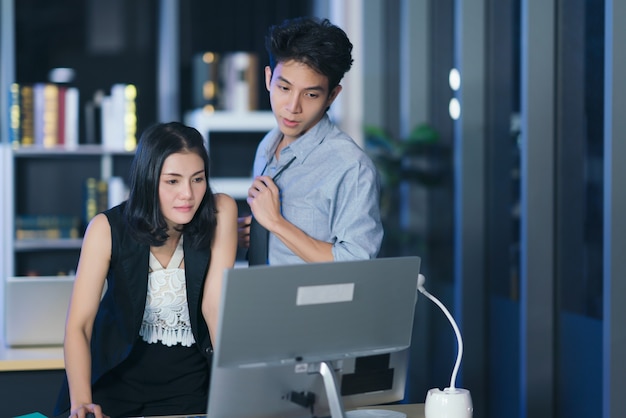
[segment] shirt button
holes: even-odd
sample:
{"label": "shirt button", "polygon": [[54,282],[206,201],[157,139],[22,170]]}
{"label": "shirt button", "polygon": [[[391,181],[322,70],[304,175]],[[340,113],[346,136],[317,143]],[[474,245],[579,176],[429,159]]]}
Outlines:
{"label": "shirt button", "polygon": [[213,347],[207,347],[205,350],[206,354],[210,355],[213,354]]}

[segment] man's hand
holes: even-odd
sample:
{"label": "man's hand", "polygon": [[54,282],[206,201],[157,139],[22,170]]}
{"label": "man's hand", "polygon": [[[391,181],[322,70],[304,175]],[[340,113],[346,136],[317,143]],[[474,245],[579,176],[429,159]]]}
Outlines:
{"label": "man's hand", "polygon": [[257,176],[248,191],[248,195],[247,202],[257,222],[258,222],[267,229],[271,231],[271,225],[279,221],[281,216],[280,209],[280,191],[270,176]]}

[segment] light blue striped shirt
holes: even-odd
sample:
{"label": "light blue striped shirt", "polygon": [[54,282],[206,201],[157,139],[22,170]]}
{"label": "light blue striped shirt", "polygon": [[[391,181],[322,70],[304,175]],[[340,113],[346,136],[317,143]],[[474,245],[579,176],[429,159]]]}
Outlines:
{"label": "light blue striped shirt", "polygon": [[[255,176],[264,174],[271,177],[295,156],[295,161],[275,180],[281,192],[283,217],[313,238],[334,244],[332,250],[335,261],[343,261],[375,258],[379,252],[383,236],[383,229],[380,217],[380,179],[376,168],[371,160],[351,138],[330,121],[326,114],[321,121],[293,143],[281,150],[279,161],[273,155],[283,135],[277,127],[264,137],[257,149],[253,172]],[[270,233],[269,246],[269,265],[304,263],[304,261],[296,255],[274,235]]]}

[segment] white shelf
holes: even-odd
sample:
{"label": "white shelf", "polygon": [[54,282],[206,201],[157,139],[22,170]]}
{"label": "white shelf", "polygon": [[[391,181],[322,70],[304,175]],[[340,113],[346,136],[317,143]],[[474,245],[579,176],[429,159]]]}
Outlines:
{"label": "white shelf", "polygon": [[106,148],[101,145],[83,145],[85,144],[74,147],[56,146],[55,147],[27,146],[18,147],[12,151],[15,157],[24,157],[33,158],[37,157],[44,158],[50,158],[56,156],[64,157],[71,156],[102,156],[125,155],[130,156],[134,155],[134,151],[130,151],[115,149],[110,149]]}
{"label": "white shelf", "polygon": [[221,192],[229,195],[235,199],[240,200],[244,200],[247,198],[248,190],[252,182],[252,178],[221,178],[210,178],[210,184],[213,192],[217,193]]}
{"label": "white shelf", "polygon": [[208,140],[208,134],[212,131],[233,131],[244,132],[267,131],[273,129],[276,125],[275,117],[271,111],[257,111],[247,112],[221,111],[209,112],[202,109],[197,109],[189,112],[185,115],[185,123],[195,128]]}
{"label": "white shelf", "polygon": [[82,244],[82,239],[71,239],[30,239],[16,240],[14,241],[15,251],[26,251],[49,250],[53,250],[66,249],[70,250],[75,249],[80,249]]}

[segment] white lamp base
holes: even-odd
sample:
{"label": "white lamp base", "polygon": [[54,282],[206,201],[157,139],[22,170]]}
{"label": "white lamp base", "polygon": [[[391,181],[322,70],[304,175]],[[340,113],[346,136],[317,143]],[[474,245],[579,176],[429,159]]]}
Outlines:
{"label": "white lamp base", "polygon": [[426,397],[425,406],[425,418],[472,418],[473,414],[473,406],[471,396],[469,390],[457,388],[445,388],[443,391],[437,388],[429,390]]}

